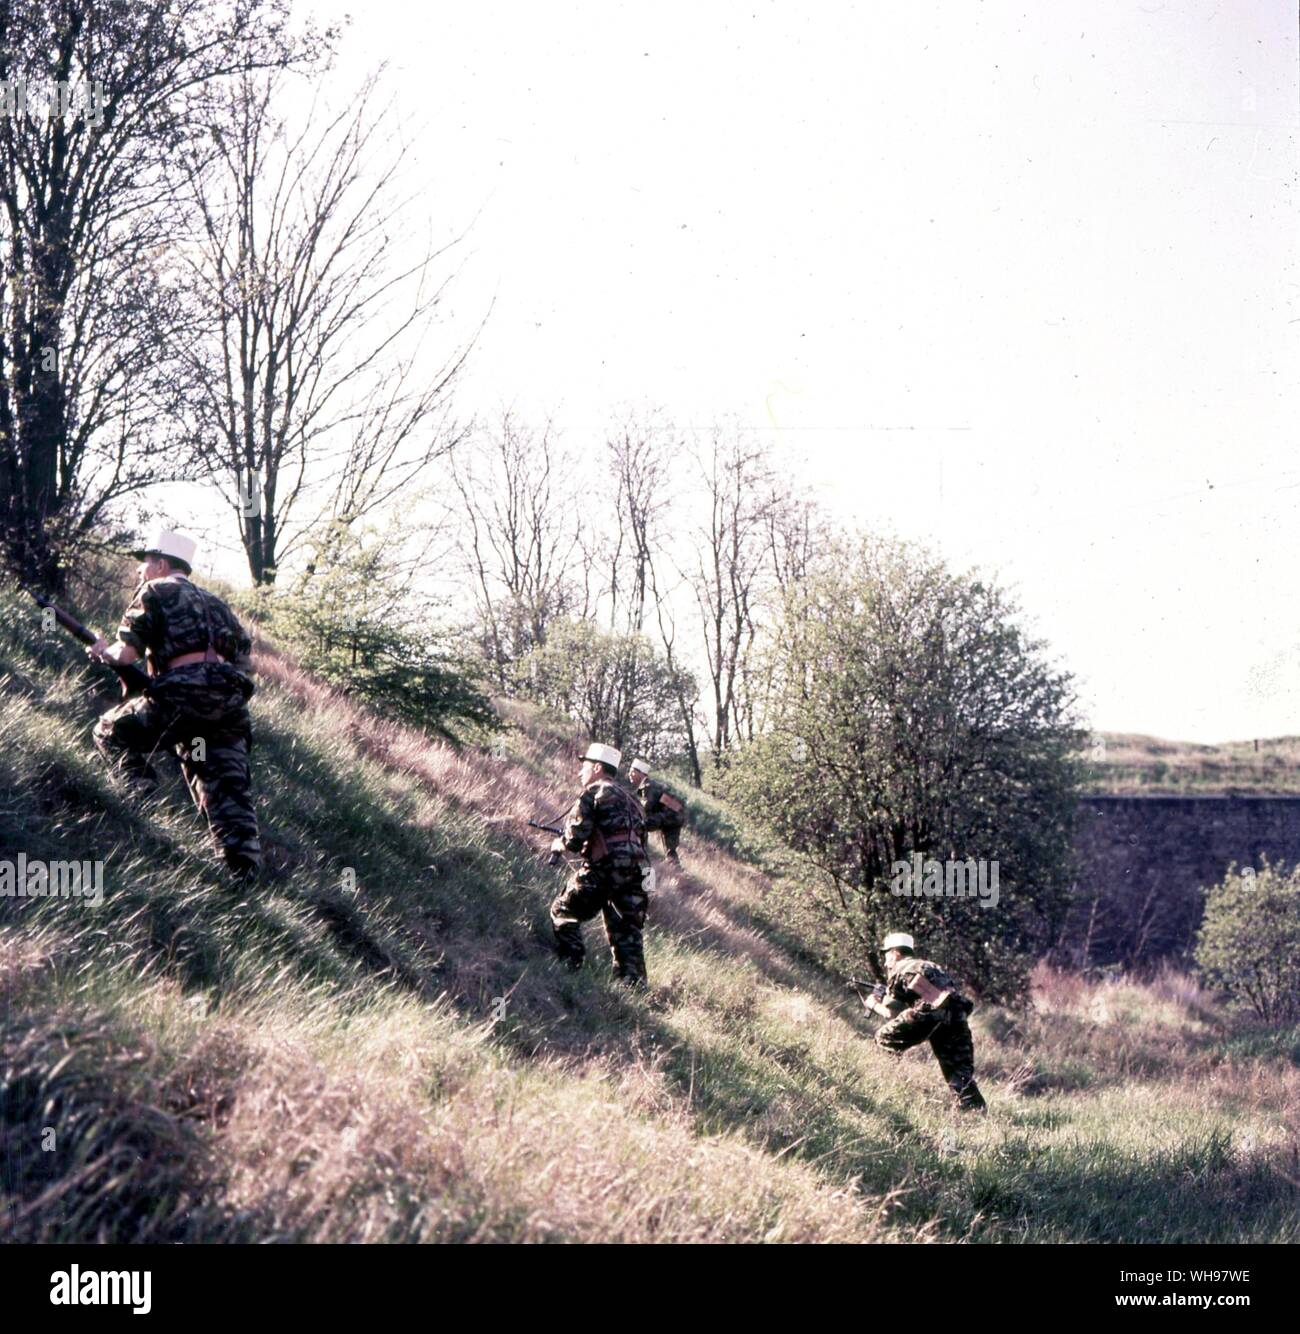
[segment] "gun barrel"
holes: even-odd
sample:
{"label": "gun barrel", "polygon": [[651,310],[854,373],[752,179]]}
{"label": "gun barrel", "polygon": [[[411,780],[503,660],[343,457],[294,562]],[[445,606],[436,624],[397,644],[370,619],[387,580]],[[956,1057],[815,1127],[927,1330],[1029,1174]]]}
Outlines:
{"label": "gun barrel", "polygon": [[557,836],[563,836],[563,830],[556,825],[537,822],[529,819],[528,823],[530,827],[551,833]]}
{"label": "gun barrel", "polygon": [[[95,644],[98,639],[97,635],[47,597],[32,591],[32,597],[41,609],[53,611],[57,623],[80,642],[88,646]],[[124,695],[129,696],[143,692],[149,686],[149,677],[143,666],[137,662],[123,664],[109,659],[106,664],[117,674],[121,682]]]}
{"label": "gun barrel", "polygon": [[80,641],[88,645],[96,643],[97,636],[85,626],[61,608],[50,599],[34,592],[33,597],[39,607],[52,610],[59,625]]}

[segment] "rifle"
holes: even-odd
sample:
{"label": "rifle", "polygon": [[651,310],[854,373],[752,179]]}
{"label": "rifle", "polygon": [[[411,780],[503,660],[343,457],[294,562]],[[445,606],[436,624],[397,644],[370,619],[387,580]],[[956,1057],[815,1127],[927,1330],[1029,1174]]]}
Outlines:
{"label": "rifle", "polygon": [[[60,626],[81,642],[89,646],[97,642],[98,636],[47,597],[32,591],[31,595],[41,610],[51,610]],[[149,684],[149,677],[142,665],[137,662],[122,664],[109,659],[103,660],[119,677],[123,698],[129,698],[144,692]]]}
{"label": "rifle", "polygon": [[[846,985],[855,990],[864,1007],[879,1016],[884,1017],[880,1010],[876,1010],[874,1006],[882,1003],[886,993],[886,986],[881,983],[874,983],[868,980],[855,977],[851,977],[846,980]],[[867,989],[868,995],[863,995],[863,989]]]}
{"label": "rifle", "polygon": [[846,981],[847,986],[861,994],[864,989],[868,991],[875,1000],[883,1000],[886,990],[884,983],[874,983],[869,980],[856,977],[849,977]]}
{"label": "rifle", "polygon": [[[541,823],[530,819],[528,823],[529,827],[547,832],[559,837],[563,837],[563,830],[555,824]],[[558,864],[561,859],[559,852],[552,851],[549,855],[547,865],[554,866]]]}

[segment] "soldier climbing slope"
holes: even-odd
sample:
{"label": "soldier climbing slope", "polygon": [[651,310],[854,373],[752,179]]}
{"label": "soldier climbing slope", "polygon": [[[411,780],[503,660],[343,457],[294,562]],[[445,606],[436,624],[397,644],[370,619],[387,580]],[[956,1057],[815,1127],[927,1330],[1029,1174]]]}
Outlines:
{"label": "soldier climbing slope", "polygon": [[129,663],[145,657],[151,679],[148,690],[100,716],[93,735],[98,751],[146,795],[155,789],[159,780],[150,759],[163,748],[174,750],[196,806],[205,813],[215,842],[228,867],[239,879],[256,875],[261,861],[259,829],[250,791],[249,749],[252,737],[247,702],[255,687],[246,672],[250,669],[250,637],[222,599],[190,582],[195,541],[176,533],[161,530],[150,545],[131,554],[140,561],[139,584],[111,645],[101,638],[87,650],[94,658]]}
{"label": "soldier climbing slope", "polygon": [[581,968],[585,952],[581,925],[601,913],[612,955],[615,975],[630,986],[643,987],[647,984],[642,937],[650,898],[645,881],[648,863],[644,849],[644,817],[637,800],[616,781],[622,752],[606,745],[592,744],[582,758],[580,775],[583,789],[565,818],[562,835],[554,840],[551,851],[580,853],[581,861],[565,888],[554,901],[550,910],[558,953],[571,969]]}
{"label": "soldier climbing slope", "polygon": [[884,1050],[898,1054],[928,1039],[960,1110],[988,1110],[974,1078],[973,1042],[967,1019],[975,1005],[961,995],[954,980],[934,963],[914,957],[914,937],[905,933],[887,934],[882,944],[887,968],[887,982],[863,1003],[875,1013],[888,1020],[876,1033],[875,1042]]}
{"label": "soldier climbing slope", "polygon": [[653,779],[647,761],[639,758],[633,762],[629,775],[630,782],[636,790],[644,811],[647,831],[661,833],[666,859],[676,865],[680,865],[677,849],[685,822],[685,804],[658,781]]}

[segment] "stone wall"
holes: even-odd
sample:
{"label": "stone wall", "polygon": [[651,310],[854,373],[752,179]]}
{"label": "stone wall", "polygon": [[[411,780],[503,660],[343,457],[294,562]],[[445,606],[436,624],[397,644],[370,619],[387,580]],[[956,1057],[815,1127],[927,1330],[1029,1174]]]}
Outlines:
{"label": "stone wall", "polygon": [[1221,879],[1230,864],[1261,866],[1264,857],[1273,862],[1300,862],[1300,796],[1095,796],[1083,799],[1075,843],[1080,873],[1057,956],[1077,965],[1139,962],[1167,958],[1183,961],[1194,943],[1202,912],[1203,889]]}

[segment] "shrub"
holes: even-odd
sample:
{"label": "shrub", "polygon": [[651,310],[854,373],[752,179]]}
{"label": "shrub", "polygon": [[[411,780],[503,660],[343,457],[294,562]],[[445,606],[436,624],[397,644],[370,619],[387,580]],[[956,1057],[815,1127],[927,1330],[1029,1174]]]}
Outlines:
{"label": "shrub", "polygon": [[1262,870],[1230,868],[1224,880],[1207,891],[1205,912],[1196,947],[1195,959],[1208,984],[1248,1003],[1266,1022],[1283,1023],[1300,1017],[1300,866],[1289,871],[1265,863]]}
{"label": "shrub", "polygon": [[436,628],[434,609],[421,602],[411,590],[409,573],[379,533],[359,532],[339,522],[318,534],[314,559],[301,579],[290,589],[259,590],[243,599],[254,615],[265,622],[274,638],[294,651],[306,669],[368,704],[378,712],[455,740],[455,723],[490,731],[499,725],[497,717],[476,678],[476,668],[454,650],[449,633]]}
{"label": "shrub", "polygon": [[[1010,998],[1024,991],[1029,965],[1050,939],[1070,882],[1071,830],[1081,768],[1074,757],[1083,738],[1074,722],[1071,680],[1046,661],[1041,644],[1022,633],[1007,595],[984,581],[951,573],[936,561],[904,545],[862,539],[833,546],[819,570],[790,593],[768,659],[769,700],[763,733],[730,760],[723,787],[825,876],[809,878],[809,891],[836,936],[836,957],[859,968],[888,930],[914,931],[921,949],[942,958],[984,995]],[[918,854],[937,863],[998,866],[1001,895],[996,901],[934,889],[927,871],[924,894],[897,870]]]}
{"label": "shrub", "polygon": [[670,665],[662,653],[643,635],[609,633],[589,621],[561,619],[550,624],[544,644],[527,654],[514,668],[516,688],[531,699],[576,720],[588,736],[620,747],[657,761],[682,749],[679,700],[685,697],[693,706],[698,690],[691,674]]}

